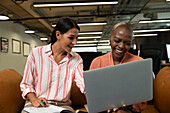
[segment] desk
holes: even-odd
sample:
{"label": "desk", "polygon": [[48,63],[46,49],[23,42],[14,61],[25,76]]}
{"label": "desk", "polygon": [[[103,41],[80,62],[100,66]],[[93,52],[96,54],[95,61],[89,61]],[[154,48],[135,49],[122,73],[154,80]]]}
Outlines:
{"label": "desk", "polygon": [[163,63],[162,62],[161,67],[170,66],[170,63]]}

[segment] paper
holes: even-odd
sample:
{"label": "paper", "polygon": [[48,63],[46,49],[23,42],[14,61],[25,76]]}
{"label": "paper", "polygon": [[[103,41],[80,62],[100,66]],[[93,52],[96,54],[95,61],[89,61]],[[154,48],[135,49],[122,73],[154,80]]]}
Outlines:
{"label": "paper", "polygon": [[50,105],[47,107],[32,107],[24,108],[24,112],[25,111],[29,113],[59,113],[63,110],[67,110],[66,109],[58,106]]}
{"label": "paper", "polygon": [[88,111],[88,107],[86,103],[84,106],[87,111]]}

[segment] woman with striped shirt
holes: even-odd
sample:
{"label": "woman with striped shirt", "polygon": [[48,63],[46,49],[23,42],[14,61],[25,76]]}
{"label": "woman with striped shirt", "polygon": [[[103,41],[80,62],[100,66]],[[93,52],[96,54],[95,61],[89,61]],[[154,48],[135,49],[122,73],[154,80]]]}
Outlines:
{"label": "woman with striped shirt", "polygon": [[[76,53],[72,52],[72,48],[77,42],[78,32],[79,34],[80,29],[76,22],[74,20],[67,18],[63,18],[58,21],[58,22],[55,27],[52,34],[51,43],[48,45],[35,48],[32,50],[27,59],[27,60],[24,72],[23,79],[20,84],[21,89],[22,93],[22,96],[26,101],[25,107],[33,106],[36,107],[44,107],[49,105],[49,104],[66,106],[70,106],[71,105],[70,98],[69,100],[71,90],[72,82],[75,81],[81,92],[84,93],[83,69],[83,62],[81,57]],[[24,113],[24,111],[21,112]]]}

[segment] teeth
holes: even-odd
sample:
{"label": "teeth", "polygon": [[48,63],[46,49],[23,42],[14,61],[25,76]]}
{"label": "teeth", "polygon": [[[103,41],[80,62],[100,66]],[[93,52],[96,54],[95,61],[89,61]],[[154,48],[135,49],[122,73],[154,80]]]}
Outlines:
{"label": "teeth", "polygon": [[115,50],[119,53],[123,53],[123,51],[117,50]]}

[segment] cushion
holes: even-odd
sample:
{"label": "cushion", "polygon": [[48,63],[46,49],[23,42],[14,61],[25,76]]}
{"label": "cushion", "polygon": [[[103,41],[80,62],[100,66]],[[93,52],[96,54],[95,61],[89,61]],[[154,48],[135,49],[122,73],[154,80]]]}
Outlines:
{"label": "cushion", "polygon": [[5,69],[7,70],[0,71],[0,93],[1,91],[0,96],[0,113],[19,113],[23,107],[25,101],[22,99],[21,94],[20,86],[19,86],[22,79],[22,77],[19,73],[12,69]]}
{"label": "cushion", "polygon": [[161,113],[170,113],[170,108],[169,110],[170,102],[170,67],[165,67],[161,69],[157,75],[154,81],[154,105],[158,108]]}

